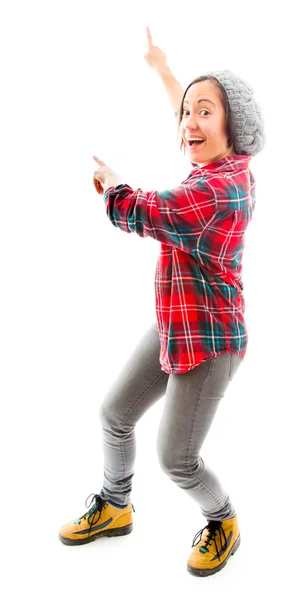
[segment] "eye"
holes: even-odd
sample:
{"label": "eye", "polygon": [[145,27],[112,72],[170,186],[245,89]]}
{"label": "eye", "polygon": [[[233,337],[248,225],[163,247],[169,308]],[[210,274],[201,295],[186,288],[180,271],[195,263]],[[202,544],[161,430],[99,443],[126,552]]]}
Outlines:
{"label": "eye", "polygon": [[[189,111],[187,109],[183,109],[182,117],[183,116],[185,116],[184,113]],[[211,114],[205,109],[202,109],[201,113],[202,112],[206,112],[207,114]]]}

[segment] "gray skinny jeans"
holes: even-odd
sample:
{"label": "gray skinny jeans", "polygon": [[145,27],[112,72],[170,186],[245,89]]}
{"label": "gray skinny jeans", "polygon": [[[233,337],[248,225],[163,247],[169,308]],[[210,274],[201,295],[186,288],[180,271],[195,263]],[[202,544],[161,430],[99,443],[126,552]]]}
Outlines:
{"label": "gray skinny jeans", "polygon": [[207,360],[188,372],[181,374],[170,374],[163,372],[159,361],[160,345],[157,322],[154,322],[142,337],[106,395],[100,410],[103,432],[104,476],[102,491],[106,497],[121,505],[130,503],[136,450],[134,429],[137,422],[152,405],[164,396],[164,407],[157,437],[157,450],[159,462],[162,469],[178,486],[184,490],[199,504],[202,514],[209,520],[222,520],[230,518],[236,514],[228,495],[224,490],[216,476],[204,462],[199,453],[209,430],[220,401],[243,359],[237,355],[228,353]]}

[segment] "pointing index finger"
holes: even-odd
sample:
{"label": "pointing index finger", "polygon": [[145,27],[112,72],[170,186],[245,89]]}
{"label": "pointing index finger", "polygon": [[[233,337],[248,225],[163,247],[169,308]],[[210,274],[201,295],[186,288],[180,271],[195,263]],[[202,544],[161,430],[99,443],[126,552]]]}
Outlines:
{"label": "pointing index finger", "polygon": [[152,44],[152,36],[149,28],[147,25],[146,29],[147,33],[147,37],[149,46],[153,45]]}
{"label": "pointing index finger", "polygon": [[93,157],[96,162],[102,166],[106,165],[105,164],[104,162],[99,159],[99,158],[94,155]]}

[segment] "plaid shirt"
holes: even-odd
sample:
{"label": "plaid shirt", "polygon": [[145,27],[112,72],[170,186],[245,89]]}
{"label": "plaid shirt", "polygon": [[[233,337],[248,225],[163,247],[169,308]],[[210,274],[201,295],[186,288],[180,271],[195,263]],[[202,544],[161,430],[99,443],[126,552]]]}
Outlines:
{"label": "plaid shirt", "polygon": [[128,233],[134,232],[141,237],[149,236],[161,243],[155,274],[155,296],[156,312],[160,342],[160,362],[163,372],[179,374],[191,370],[207,359],[226,353],[236,354],[243,358],[246,352],[248,337],[244,316],[245,306],[241,273],[245,231],[252,217],[255,205],[255,180],[249,168],[251,156],[234,154],[203,166],[192,163],[192,169],[188,177],[177,187],[163,191],[144,191],[140,188],[133,190],[127,183],[107,188],[104,197],[107,215],[114,226]]}

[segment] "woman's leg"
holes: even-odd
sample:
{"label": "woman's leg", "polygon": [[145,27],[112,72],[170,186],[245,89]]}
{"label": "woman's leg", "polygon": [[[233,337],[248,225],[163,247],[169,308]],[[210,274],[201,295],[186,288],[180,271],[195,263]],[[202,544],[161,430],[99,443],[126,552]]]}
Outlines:
{"label": "woman's leg", "polygon": [[236,354],[223,354],[205,361],[195,368],[183,374],[170,374],[167,384],[164,408],[157,438],[157,447],[160,465],[167,474],[177,485],[183,489],[199,504],[202,514],[209,520],[224,520],[234,516],[235,512],[228,495],[221,485],[216,476],[199,455],[202,446],[210,427],[219,404],[229,384],[242,361]]}
{"label": "woman's leg", "polygon": [[118,377],[104,398],[100,414],[102,422],[103,436],[104,470],[103,491],[105,496],[119,504],[129,504],[130,498],[135,457],[135,438],[134,427],[143,414],[159,399],[164,396],[169,375],[162,370],[159,360],[160,350],[160,343],[157,324],[155,321],[150,327],[138,343],[129,359],[120,372]]}

